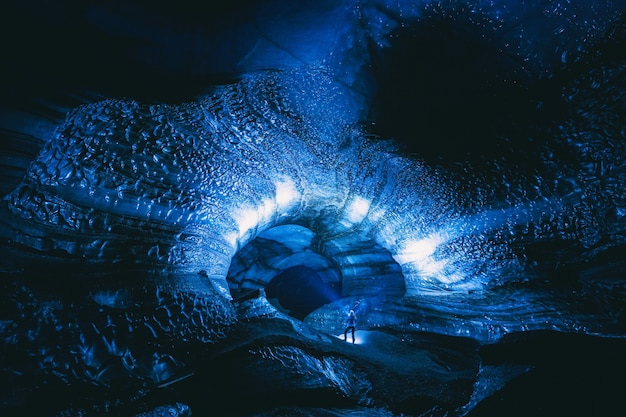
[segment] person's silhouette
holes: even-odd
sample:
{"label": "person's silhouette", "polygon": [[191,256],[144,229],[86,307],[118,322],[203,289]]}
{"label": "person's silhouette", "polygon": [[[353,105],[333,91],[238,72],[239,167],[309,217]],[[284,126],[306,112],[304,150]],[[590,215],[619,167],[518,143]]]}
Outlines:
{"label": "person's silhouette", "polygon": [[346,327],[344,331],[344,341],[347,341],[347,337],[348,331],[351,331],[352,337],[352,342],[354,345],[355,341],[355,337],[356,323],[357,319],[354,311],[352,309],[348,314],[348,315],[346,323]]}

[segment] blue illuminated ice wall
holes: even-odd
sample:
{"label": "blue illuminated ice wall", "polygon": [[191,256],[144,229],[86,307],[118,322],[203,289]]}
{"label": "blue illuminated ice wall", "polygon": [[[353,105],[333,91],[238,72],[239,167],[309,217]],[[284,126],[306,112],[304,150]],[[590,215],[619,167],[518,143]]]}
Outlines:
{"label": "blue illuminated ice wall", "polygon": [[[622,394],[612,381],[623,374],[626,207],[625,91],[626,31],[624,1],[323,1],[232,0],[222,5],[193,2],[34,0],[9,6],[0,34],[7,41],[0,92],[0,340],[0,414],[90,416],[221,415],[421,415],[444,416],[610,414]],[[358,315],[357,346],[342,341],[345,313],[353,308]],[[226,401],[236,392],[242,401]]]}
{"label": "blue illuminated ice wall", "polygon": [[[594,65],[592,52],[624,9],[622,2],[525,2],[521,1],[463,2],[266,2],[249,4],[246,12],[225,11],[219,25],[205,28],[201,20],[175,14],[165,23],[139,6],[127,6],[125,14],[106,4],[90,5],[86,19],[104,33],[116,33],[133,40],[124,49],[130,62],[181,76],[232,74],[237,81],[206,87],[191,98],[155,101],[110,95],[70,109],[54,129],[38,135],[47,140],[21,181],[4,199],[9,213],[1,232],[12,241],[6,268],[20,269],[43,263],[71,265],[89,270],[121,265],[151,274],[180,277],[201,272],[209,285],[227,298],[231,291],[262,287],[286,269],[302,265],[342,292],[341,297],[456,295],[482,294],[510,283],[550,280],[564,268],[595,261],[599,251],[620,246],[625,206],[621,193],[620,145],[612,134],[587,140],[599,119],[609,117],[612,131],[624,133],[613,104],[597,109],[580,91],[616,87],[612,72],[571,73],[570,68]],[[475,308],[507,309],[508,303],[485,297]],[[530,294],[528,312],[560,316],[549,307],[535,307]],[[427,303],[447,303],[461,310],[454,298],[428,298]],[[576,327],[578,322],[559,319],[559,326]],[[478,51],[478,59],[463,49],[467,47]],[[550,81],[561,74],[558,87]]]}

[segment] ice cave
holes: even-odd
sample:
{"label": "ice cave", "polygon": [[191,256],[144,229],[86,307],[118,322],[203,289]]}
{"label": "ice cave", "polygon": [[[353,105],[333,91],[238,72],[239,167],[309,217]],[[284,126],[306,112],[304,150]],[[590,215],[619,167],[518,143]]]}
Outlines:
{"label": "ice cave", "polygon": [[[118,0],[25,0],[3,8],[0,113],[0,415],[7,416],[96,417],[282,416],[365,417],[605,416],[623,414],[626,361],[626,0],[232,0],[225,2]],[[351,309],[356,313],[355,340],[347,332],[346,315]]]}

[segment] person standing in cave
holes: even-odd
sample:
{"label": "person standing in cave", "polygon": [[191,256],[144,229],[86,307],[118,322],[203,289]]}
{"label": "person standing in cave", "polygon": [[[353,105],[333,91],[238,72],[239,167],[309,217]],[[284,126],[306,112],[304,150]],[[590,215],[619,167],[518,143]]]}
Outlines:
{"label": "person standing in cave", "polygon": [[350,310],[348,314],[347,320],[346,323],[346,327],[344,331],[344,341],[347,341],[347,337],[348,331],[351,331],[352,337],[352,342],[354,345],[355,341],[355,334],[357,317],[356,316],[354,310]]}

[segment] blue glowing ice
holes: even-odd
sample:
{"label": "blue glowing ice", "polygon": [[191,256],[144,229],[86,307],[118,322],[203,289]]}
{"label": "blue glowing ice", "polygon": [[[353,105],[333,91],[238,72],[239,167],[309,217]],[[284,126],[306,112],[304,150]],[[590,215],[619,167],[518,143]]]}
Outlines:
{"label": "blue glowing ice", "polygon": [[[245,1],[219,5],[220,13],[191,15],[187,2],[166,4],[166,18],[159,2],[89,2],[82,24],[96,29],[98,39],[125,37],[122,80],[157,79],[118,86],[106,48],[91,48],[98,75],[86,70],[80,80],[100,87],[71,106],[25,98],[0,115],[1,131],[16,140],[0,158],[4,198],[0,207],[1,345],[3,356],[1,409],[58,410],[58,415],[102,415],[103,411],[136,416],[208,414],[233,392],[245,392],[247,404],[268,412],[288,392],[287,414],[294,396],[318,407],[319,414],[364,414],[466,415],[492,399],[515,377],[550,362],[541,352],[554,334],[576,361],[593,350],[587,346],[616,347],[617,353],[573,379],[578,386],[584,375],[600,375],[621,355],[624,335],[624,286],[626,219],[623,82],[624,6],[620,1],[334,1]],[[344,314],[353,308],[359,317],[355,345],[343,343]],[[71,80],[84,66],[58,61],[63,80]],[[571,351],[569,333],[601,340]]]}
{"label": "blue glowing ice", "polygon": [[[524,61],[524,70],[540,80],[545,72],[575,60],[618,13],[601,6],[496,1],[463,6],[438,2],[387,2],[324,4],[314,7],[293,5],[279,13],[275,2],[267,1],[259,9],[258,37],[247,32],[249,22],[239,22],[230,29],[241,34],[232,57],[216,70],[241,73],[240,81],[218,86],[187,102],[149,104],[132,99],[104,99],[73,108],[55,130],[44,135],[47,141],[20,184],[4,199],[13,218],[3,226],[3,234],[20,247],[38,251],[60,262],[66,258],[93,265],[133,264],[158,274],[202,272],[217,291],[227,297],[230,289],[263,286],[281,271],[302,264],[330,283],[341,282],[343,297],[386,295],[415,297],[428,293],[466,294],[544,274],[546,270],[572,261],[572,252],[555,253],[551,260],[530,251],[544,242],[590,250],[612,236],[609,230],[617,224],[623,208],[616,199],[616,222],[602,217],[603,203],[593,192],[597,177],[608,172],[589,149],[579,146],[585,175],[559,162],[551,149],[543,150],[533,171],[519,171],[500,160],[486,162],[477,169],[468,161],[441,167],[403,153],[395,140],[374,135],[364,121],[377,85],[369,69],[373,56],[393,47],[393,40],[401,28],[444,16],[463,29],[466,24],[488,38],[502,36],[507,56]],[[576,146],[576,126],[562,125],[559,140]],[[418,145],[438,141],[408,122]],[[25,250],[8,263],[17,270],[31,260]],[[111,22],[104,11],[90,17],[105,29]],[[548,31],[549,41],[540,36],[521,36],[525,30]],[[171,48],[156,36],[153,48]],[[260,254],[260,261],[251,262],[244,254]],[[128,28],[137,35],[142,28]],[[572,46],[584,38],[581,48]]]}

